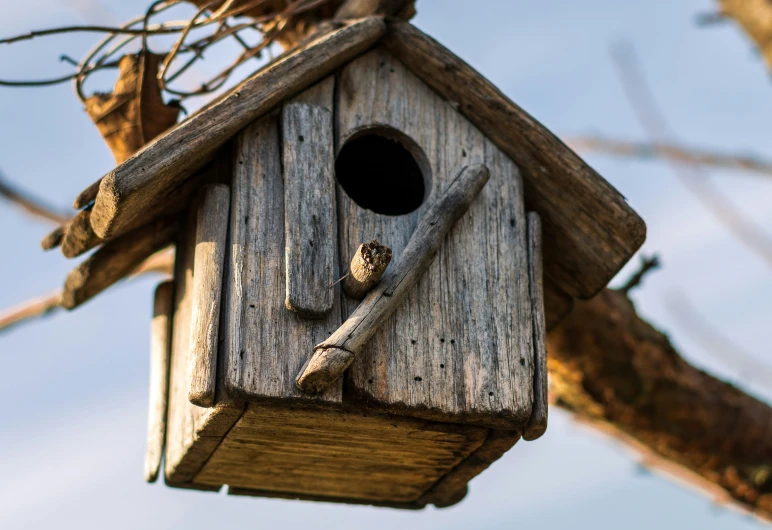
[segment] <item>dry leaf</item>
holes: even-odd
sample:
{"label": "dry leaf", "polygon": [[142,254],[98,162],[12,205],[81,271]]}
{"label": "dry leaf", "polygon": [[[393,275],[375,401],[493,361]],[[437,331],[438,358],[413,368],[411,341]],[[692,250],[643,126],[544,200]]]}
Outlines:
{"label": "dry leaf", "polygon": [[131,156],[149,142],[176,124],[181,107],[174,103],[167,104],[163,101],[157,79],[158,69],[163,56],[141,51],[138,55],[125,55],[119,62],[119,78],[112,93],[98,93],[86,99],[86,110],[110,148],[119,164]]}

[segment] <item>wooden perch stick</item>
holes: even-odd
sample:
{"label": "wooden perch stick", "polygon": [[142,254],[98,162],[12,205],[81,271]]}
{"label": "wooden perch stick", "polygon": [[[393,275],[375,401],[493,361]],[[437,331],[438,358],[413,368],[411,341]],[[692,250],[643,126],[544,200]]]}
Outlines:
{"label": "wooden perch stick", "polygon": [[532,212],[527,215],[528,258],[529,266],[529,291],[531,300],[533,329],[534,373],[534,400],[531,416],[522,437],[527,441],[532,441],[541,437],[547,431],[548,415],[548,388],[547,365],[546,336],[546,321],[544,304],[542,242],[542,232],[541,219],[537,213]]}
{"label": "wooden perch stick", "polygon": [[210,407],[214,406],[219,325],[227,231],[229,220],[230,192],[229,186],[223,184],[209,185],[202,192],[203,198],[198,209],[194,264],[192,300],[192,312],[190,332],[190,381],[188,398],[191,403],[200,407]]}
{"label": "wooden perch stick", "polygon": [[445,192],[428,210],[410,239],[398,263],[383,279],[377,289],[371,292],[344,324],[325,341],[317,346],[313,355],[296,380],[297,386],[304,392],[321,393],[338,379],[353,362],[356,356],[376,331],[400,305],[403,299],[432,263],[439,248],[457,220],[463,216],[490,178],[488,168],[482,165],[464,167]]}
{"label": "wooden perch stick", "polygon": [[347,296],[356,300],[361,300],[379,283],[392,259],[392,252],[390,248],[380,244],[376,239],[369,243],[360,245],[351,261],[349,272],[343,282],[343,289]]}
{"label": "wooden perch stick", "polygon": [[145,480],[150,483],[156,482],[158,476],[163,452],[167,421],[167,411],[171,354],[171,329],[174,306],[173,302],[174,286],[173,281],[167,281],[157,286],[154,297],[154,309],[151,327],[150,371],[147,447],[145,463]]}

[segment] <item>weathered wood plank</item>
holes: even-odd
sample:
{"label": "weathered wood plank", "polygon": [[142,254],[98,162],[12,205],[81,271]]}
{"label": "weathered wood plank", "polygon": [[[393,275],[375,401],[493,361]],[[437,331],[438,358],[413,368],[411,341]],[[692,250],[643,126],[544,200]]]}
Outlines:
{"label": "weathered wood plank", "polygon": [[492,430],[481,446],[435,484],[424,496],[420,503],[433,504],[439,508],[448,507],[461,501],[466,494],[468,482],[484,471],[494,462],[500,458],[520,440],[520,431],[500,431]]}
{"label": "weathered wood plank", "polygon": [[[475,423],[499,429],[520,429],[530,417],[532,404],[533,364],[530,298],[528,292],[528,268],[522,180],[514,163],[478,130],[385,50],[378,48],[346,66],[339,75],[338,104],[338,145],[376,125],[390,138],[397,138],[413,153],[424,174],[427,191],[426,199],[417,211],[401,216],[380,215],[358,206],[340,187],[338,198],[342,263],[347,267],[352,254],[361,243],[375,238],[392,249],[396,264],[422,216],[453,179],[457,168],[473,164],[485,164],[492,175],[477,201],[451,231],[435,261],[393,316],[375,335],[349,370],[347,388],[352,398],[372,408],[396,414],[419,416],[442,421]],[[345,315],[351,315],[358,303],[344,300]]]}
{"label": "weathered wood plank", "polygon": [[152,483],[156,481],[159,473],[163,453],[167,422],[169,383],[171,352],[171,328],[173,316],[174,288],[173,282],[167,281],[157,286],[154,296],[153,316],[151,329],[149,402],[147,436],[147,448],[144,471],[146,481]]}
{"label": "weathered wood plank", "polygon": [[61,243],[62,247],[62,254],[67,258],[75,258],[105,242],[94,233],[90,223],[91,211],[90,207],[77,213],[71,221],[66,226],[66,230],[65,235]]}
{"label": "weathered wood plank", "polygon": [[307,392],[314,393],[322,392],[341,377],[376,332],[402,304],[403,300],[433,262],[437,252],[453,226],[466,213],[489,179],[489,170],[485,166],[478,165],[462,169],[443,194],[428,210],[416,229],[397,263],[383,279],[376,290],[369,294],[347,321],[326,340],[315,348],[314,354],[297,378],[298,387]]}
{"label": "weathered wood plank", "polygon": [[348,274],[343,279],[343,290],[348,297],[357,300],[361,300],[379,283],[392,259],[392,250],[380,244],[376,239],[369,243],[360,245],[351,261]]}
{"label": "weathered wood plank", "polygon": [[197,219],[192,300],[191,333],[190,341],[191,351],[190,383],[188,396],[191,403],[200,407],[210,407],[214,405],[215,393],[219,327],[227,232],[229,220],[230,188],[224,184],[212,184],[203,189]]}
{"label": "weathered wood plank", "polygon": [[470,426],[441,424],[408,418],[366,413],[360,411],[280,404],[263,405],[250,403],[244,415],[194,479],[195,484],[218,486],[226,483],[235,488],[301,495],[385,503],[411,503],[417,501],[435,483],[481,446],[488,434],[488,429]]}
{"label": "weathered wood plank", "polygon": [[194,274],[197,206],[195,202],[183,216],[183,221],[177,240],[174,280],[175,284],[174,317],[172,329],[172,351],[165,465],[166,482],[175,485],[184,485],[189,483],[221,442],[222,438],[241,416],[244,406],[230,398],[222,387],[222,383],[218,381],[214,407],[203,408],[192,405],[188,398],[190,383],[190,347]]}
{"label": "weathered wood plank", "polygon": [[[341,324],[339,287],[335,286],[334,308],[323,320],[302,320],[285,308],[285,234],[284,187],[281,168],[280,133],[277,115],[269,115],[244,130],[237,138],[232,195],[228,272],[225,294],[229,322],[225,331],[225,374],[227,389],[233,394],[252,400],[283,400],[310,399],[295,387],[294,379],[313,348]],[[332,108],[334,79],[330,78],[300,96],[298,100],[312,100]],[[323,395],[312,398],[334,403],[341,403],[342,382]]]}
{"label": "weathered wood plank", "polygon": [[523,433],[523,438],[528,441],[533,441],[541,437],[547,431],[548,417],[548,385],[546,339],[546,321],[544,309],[542,239],[542,230],[540,216],[534,212],[530,212],[527,217],[529,275],[529,290],[532,304],[534,367],[534,385],[533,396],[534,402],[531,417]]}
{"label": "weathered wood plank", "polygon": [[337,229],[335,194],[333,129],[332,113],[329,109],[329,105],[323,106],[294,102],[283,106],[282,117],[285,221],[286,307],[300,316],[308,318],[322,318],[332,310],[336,265]]}
{"label": "weathered wood plank", "polygon": [[105,245],[73,270],[66,279],[62,296],[62,307],[71,310],[81,305],[128,275],[152,254],[171,244],[178,228],[175,218],[161,218]]}
{"label": "weathered wood plank", "polygon": [[544,236],[545,279],[574,297],[589,298],[601,290],[641,246],[646,234],[645,224],[626,202],[624,197],[548,130],[514,103],[480,74],[437,42],[408,23],[394,21],[389,23],[389,34],[384,40],[385,46],[416,75],[450,102],[501,149],[517,163],[525,183],[526,207],[540,214],[544,223]]}
{"label": "weathered wood plank", "polygon": [[168,133],[154,141],[134,156],[116,168],[102,179],[91,217],[91,224],[96,234],[103,238],[109,238],[121,232],[154,205],[165,200],[166,194],[206,162],[216,150],[243,128],[282,102],[336,69],[369,48],[385,34],[385,24],[381,18],[369,18],[354,22],[319,38],[258,72],[229,93]]}

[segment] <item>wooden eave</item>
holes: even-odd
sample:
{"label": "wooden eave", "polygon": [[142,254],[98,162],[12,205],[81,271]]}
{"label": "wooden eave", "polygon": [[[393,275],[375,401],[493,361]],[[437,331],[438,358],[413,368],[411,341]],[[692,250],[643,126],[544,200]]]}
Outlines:
{"label": "wooden eave", "polygon": [[379,43],[469,120],[519,166],[525,184],[527,209],[538,212],[543,220],[545,297],[550,327],[555,325],[571,308],[573,298],[590,299],[602,289],[643,244],[647,227],[621,194],[551,132],[505,96],[492,83],[429,36],[408,23],[375,17],[356,21],[328,33],[277,60],[147,146],[82,193],[76,203],[80,208],[93,200],[94,205],[80,213],[61,239],[68,258],[104,243],[103,251],[131,232],[170,212],[170,207],[188,201],[200,169],[236,133],[289,98],[327,76]]}

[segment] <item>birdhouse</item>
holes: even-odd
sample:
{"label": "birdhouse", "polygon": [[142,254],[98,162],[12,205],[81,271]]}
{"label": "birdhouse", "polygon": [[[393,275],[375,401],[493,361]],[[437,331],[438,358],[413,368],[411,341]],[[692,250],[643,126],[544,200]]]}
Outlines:
{"label": "birdhouse", "polygon": [[453,505],[465,496],[468,482],[522,439],[536,440],[547,428],[546,331],[570,311],[572,300],[593,297],[644,242],[645,226],[621,195],[546,129],[457,57],[409,24],[370,17],[344,25],[280,58],[152,143],[82,194],[78,202],[87,208],[63,235],[63,247],[101,247],[66,280],[64,303],[76,307],[133,270],[151,254],[174,242],[177,256],[173,279],[156,289],[147,477],[154,480],[162,454],[169,486],[249,495],[416,508]]}

